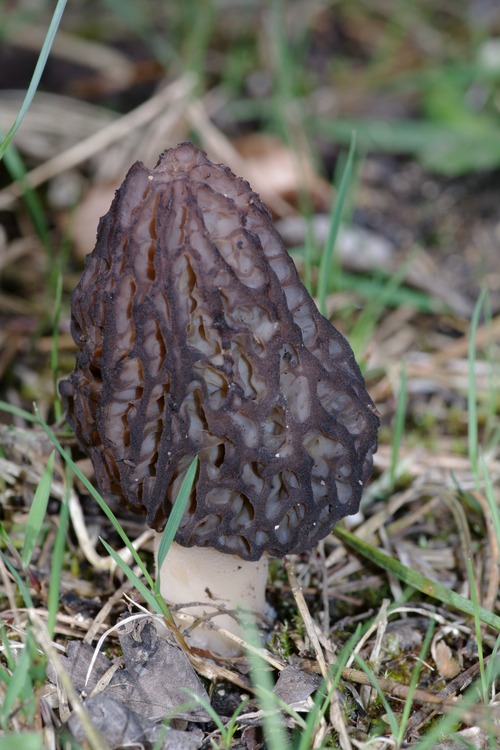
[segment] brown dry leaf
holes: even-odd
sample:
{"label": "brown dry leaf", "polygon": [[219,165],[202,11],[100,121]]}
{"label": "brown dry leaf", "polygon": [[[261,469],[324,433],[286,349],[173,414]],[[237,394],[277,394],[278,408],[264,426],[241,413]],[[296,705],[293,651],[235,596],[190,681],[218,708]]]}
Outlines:
{"label": "brown dry leaf", "polygon": [[275,694],[286,703],[290,705],[304,701],[318,688],[321,683],[321,679],[318,675],[302,670],[288,664],[280,673],[274,689]]}
{"label": "brown dry leaf", "polygon": [[314,205],[317,210],[327,210],[331,202],[331,186],[314,171],[310,160],[305,153],[294,152],[286,146],[276,137],[265,133],[253,133],[240,138],[234,144],[236,148],[245,161],[246,170],[241,174],[252,186],[259,193],[271,193],[296,206],[300,203],[300,192],[304,190],[310,193]]}
{"label": "brown dry leaf", "polygon": [[[94,726],[105,741],[110,750],[118,750],[125,747],[161,748],[161,750],[196,750],[201,746],[203,739],[203,733],[197,729],[192,729],[188,732],[165,727],[160,723],[155,723],[142,713],[138,714],[130,709],[126,704],[111,697],[107,694],[100,694],[88,699],[85,703],[85,708]],[[86,739],[86,734],[75,712],[68,720],[68,727],[74,738],[83,743]]]}
{"label": "brown dry leaf", "polygon": [[196,704],[193,709],[176,710],[176,708],[192,700],[186,690],[195,693],[208,704],[210,702],[207,693],[184,652],[166,630],[160,638],[152,618],[144,618],[119,629],[119,637],[125,661],[125,668],[113,676],[106,691],[112,697],[122,701],[135,711],[153,720],[162,720],[168,712],[178,718],[195,721],[208,721],[209,718],[205,710]]}
{"label": "brown dry leaf", "polygon": [[[151,617],[125,623],[119,630],[119,638],[124,656],[112,662],[99,652],[94,659],[94,649],[86,643],[73,642],[69,644],[63,665],[78,693],[92,694],[83,704],[93,723],[111,749],[137,744],[149,747],[158,742],[163,728],[162,723],[166,716],[184,721],[205,722],[209,720],[208,714],[189,696],[187,689],[209,704],[209,698],[186,655],[167,630],[164,637],[160,637]],[[201,744],[203,733],[197,729],[188,733],[170,729],[159,746],[164,750],[196,750]],[[76,739],[81,741],[85,740],[85,731],[77,714],[73,712],[68,721],[68,728]],[[48,675],[53,682],[57,682],[55,669],[51,668]],[[126,667],[120,669],[123,660]]]}
{"label": "brown dry leaf", "polygon": [[96,241],[96,235],[99,219],[107,212],[121,181],[119,178],[116,182],[108,183],[93,183],[82,199],[78,204],[74,212],[69,230],[74,242],[74,251],[79,260],[83,261],[84,257],[94,248]]}
{"label": "brown dry leaf", "polygon": [[434,746],[434,750],[463,750],[464,747],[475,748],[479,750],[486,750],[491,747],[491,737],[489,733],[479,727],[471,727],[464,730],[457,732],[455,739],[446,739]]}
{"label": "brown dry leaf", "polygon": [[441,677],[448,679],[452,679],[458,675],[460,671],[460,666],[457,660],[453,657],[453,653],[451,649],[444,640],[439,640],[432,646],[432,653],[436,667]]}
{"label": "brown dry leaf", "polygon": [[[103,653],[98,653],[87,681],[88,671],[94,655],[94,648],[85,642],[76,640],[67,642],[66,651],[66,656],[61,656],[60,659],[65,670],[70,678],[75,689],[79,694],[84,691],[88,694],[94,689],[99,681],[113,664]],[[57,674],[53,665],[50,662],[47,669],[47,674],[48,678],[53,684],[57,684]]]}

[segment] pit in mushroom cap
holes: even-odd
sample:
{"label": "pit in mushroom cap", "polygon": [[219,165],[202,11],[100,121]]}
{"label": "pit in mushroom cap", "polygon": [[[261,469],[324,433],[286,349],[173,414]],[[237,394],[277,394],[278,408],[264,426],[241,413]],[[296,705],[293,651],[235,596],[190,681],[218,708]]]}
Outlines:
{"label": "pit in mushroom cap", "polygon": [[371,472],[379,420],[348,342],[319,312],[302,283],[264,205],[245,181],[237,177],[225,166],[212,164],[203,152],[187,142],[164,152],[154,170],[134,163],[99,227],[96,248],[87,258],[84,273],[72,297],[72,332],[79,349],[74,373],[60,385],[69,420],[82,447],[91,455],[100,492],[146,514],[147,524],[161,531],[191,459],[199,455],[199,470],[188,507],[175,538],[182,547],[201,546],[256,562],[264,553],[278,557],[308,549],[328,534],[337,520],[358,510],[362,489]]}

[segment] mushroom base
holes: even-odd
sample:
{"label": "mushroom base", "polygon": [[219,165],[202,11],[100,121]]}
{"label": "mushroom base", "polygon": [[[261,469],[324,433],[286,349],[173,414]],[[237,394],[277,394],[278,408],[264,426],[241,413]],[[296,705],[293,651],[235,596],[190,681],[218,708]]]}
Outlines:
{"label": "mushroom base", "polygon": [[[193,616],[197,618],[207,616],[206,623],[199,624],[185,636],[191,646],[213,652],[223,656],[236,656],[242,653],[240,646],[210,626],[212,622],[242,638],[242,630],[237,619],[237,609],[249,610],[257,617],[264,615],[268,562],[267,555],[255,562],[243,560],[237,556],[219,552],[211,548],[185,547],[173,542],[161,569],[156,572],[160,579],[160,592],[169,606],[186,605],[173,614],[178,625],[191,624]],[[156,560],[161,537],[159,533],[155,537],[155,556]],[[222,609],[228,613],[215,614]]]}

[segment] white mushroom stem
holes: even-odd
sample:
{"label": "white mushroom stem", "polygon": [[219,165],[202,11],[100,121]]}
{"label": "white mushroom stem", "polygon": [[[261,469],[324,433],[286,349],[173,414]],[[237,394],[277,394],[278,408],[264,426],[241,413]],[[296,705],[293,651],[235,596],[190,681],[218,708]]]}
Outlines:
{"label": "white mushroom stem", "polygon": [[[236,617],[236,609],[251,611],[257,617],[264,615],[268,562],[267,555],[256,561],[246,561],[237,556],[225,554],[208,547],[185,547],[173,542],[162,566],[157,573],[160,577],[160,592],[169,606],[197,603],[196,606],[187,606],[173,613],[179,626],[192,622],[192,616],[212,615],[222,609],[229,610],[231,614],[217,614],[193,629],[187,639],[190,645],[216,653],[222,656],[235,656],[241,653],[241,647],[214,629],[210,629],[210,621],[242,638],[242,630]],[[159,533],[155,537],[155,556],[156,560],[161,537]]]}

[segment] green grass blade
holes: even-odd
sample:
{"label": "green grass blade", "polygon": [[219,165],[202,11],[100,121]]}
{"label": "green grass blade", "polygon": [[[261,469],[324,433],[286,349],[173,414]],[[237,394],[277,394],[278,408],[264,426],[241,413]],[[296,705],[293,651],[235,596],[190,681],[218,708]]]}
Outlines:
{"label": "green grass blade", "polygon": [[23,199],[34,226],[36,232],[49,256],[52,256],[52,248],[46,215],[42,202],[37,192],[26,183],[26,171],[23,160],[13,144],[4,156],[4,163],[12,179],[20,184],[23,189]]}
{"label": "green grass blade", "polygon": [[5,691],[2,704],[0,708],[0,726],[7,728],[9,716],[10,716],[18,699],[22,703],[24,693],[25,696],[29,691],[27,688],[27,683],[31,682],[29,677],[30,659],[30,654],[26,643],[21,651]]}
{"label": "green grass blade", "polygon": [[[338,526],[333,529],[332,533],[344,543],[383,569],[395,575],[400,579],[418,591],[458,610],[469,616],[474,616],[475,608],[472,602],[442,585],[407,567],[394,558],[368,544],[343,528]],[[500,617],[479,606],[477,610],[479,618],[482,622],[500,631]]]}
{"label": "green grass blade", "polygon": [[415,667],[412,672],[407,696],[405,701],[397,735],[397,746],[402,748],[407,725],[412,709],[414,710],[413,699],[414,693],[417,688],[420,675],[424,661],[429,651],[435,627],[435,620],[431,619],[423,642],[420,651]]}
{"label": "green grass blade", "polygon": [[485,358],[488,368],[488,382],[487,393],[485,401],[485,407],[486,413],[485,417],[484,434],[485,438],[483,444],[487,445],[487,450],[492,450],[500,444],[500,426],[498,418],[498,414],[500,403],[500,383],[499,352],[494,331],[492,329],[493,320],[495,316],[492,307],[492,302],[489,294],[485,299],[484,311],[485,325],[488,334],[485,349]]}
{"label": "green grass blade", "polygon": [[[142,583],[132,570],[112,548],[101,537],[101,542],[120,568],[139,591],[147,602],[155,611],[159,612],[170,620],[172,619],[169,609],[157,591],[157,587],[145,565],[112,511],[92,484],[83,474],[73,461],[70,455],[61,445],[52,431],[41,416],[35,404],[34,408],[39,423],[70,469],[77,476],[108,518],[128,549],[146,581],[147,587]],[[174,538],[183,512],[181,503],[176,514],[172,513],[167,524],[169,537]],[[186,482],[186,488],[193,482],[197,467],[197,456],[191,464],[181,488],[181,493]],[[189,498],[189,491],[185,491]]]}
{"label": "green grass blade", "polygon": [[55,420],[60,421],[62,414],[62,406],[61,399],[58,388],[59,360],[59,327],[62,305],[63,276],[60,263],[58,263],[55,282],[55,290],[54,309],[52,333],[51,364],[54,399],[54,412]]}
{"label": "green grass blade", "polygon": [[[0,618],[0,643],[2,644],[3,652],[3,659],[6,663],[8,668],[12,671],[15,669],[15,664],[16,660],[8,638],[7,631],[3,622]],[[2,666],[0,673],[0,678],[6,685],[10,677],[7,671]]]}
{"label": "green grass blade", "polygon": [[440,741],[448,737],[453,728],[462,723],[463,716],[468,712],[473,711],[473,707],[477,703],[478,693],[478,687],[477,682],[474,682],[461,698],[456,707],[452,707],[442,719],[434,724],[418,742],[415,750],[434,750]]}
{"label": "green grass blade", "polygon": [[238,717],[240,716],[247,707],[251,697],[247,697],[242,699],[239,705],[237,706],[225,728],[225,731],[228,738],[227,743],[228,750],[231,750],[231,742],[232,738],[238,727],[237,722]]}
{"label": "green grass blade", "polygon": [[142,596],[149,606],[156,612],[160,614],[164,614],[164,611],[157,598],[151,590],[139,578],[130,567],[110,545],[101,537],[99,537],[100,542],[102,543],[108,553],[116,563],[119,568],[126,576]]}
{"label": "green grass blade", "polygon": [[46,434],[65,462],[71,469],[74,474],[78,477],[89,493],[96,501],[103,512],[108,518],[130,552],[134,560],[139,567],[151,590],[154,590],[154,582],[138,553],[130,541],[113,512],[108,506],[100,494],[92,484],[76,465],[69,454],[61,445],[54,434],[41,415],[36,405],[34,407],[37,420]]}
{"label": "green grass blade", "polygon": [[58,0],[56,7],[53,14],[45,40],[38,58],[32,78],[23,102],[14,123],[8,132],[0,146],[0,159],[2,159],[11,141],[18,129],[32,101],[37,89],[50,52],[51,47],[66,6],[67,0]]}
{"label": "green grass blade", "polygon": [[[379,291],[369,299],[368,304],[364,305],[349,335],[349,341],[356,357],[360,357],[365,349],[367,344],[373,336],[374,329],[378,321],[391,301],[398,299],[398,304],[412,304],[411,298],[403,299],[407,292],[402,286],[420,248],[416,247],[408,256],[398,269],[389,276],[380,274],[376,270],[373,275],[373,280],[377,279],[379,284]],[[351,288],[357,289],[355,285],[351,285]]]}
{"label": "green grass blade", "polygon": [[303,252],[304,266],[303,274],[301,274],[301,280],[310,295],[313,296],[312,273],[313,258],[315,243],[313,233],[312,216],[312,212],[304,200],[304,207],[301,206],[300,213],[303,217],[305,221],[306,231],[305,235]]}
{"label": "green grass blade", "polygon": [[247,650],[247,656],[250,664],[252,683],[256,689],[260,707],[263,712],[262,722],[266,745],[269,750],[287,750],[290,746],[284,729],[281,722],[278,700],[273,691],[274,687],[272,678],[265,662],[254,650],[261,648],[255,623],[246,612],[244,618],[240,621],[243,629],[245,639],[253,648]]}
{"label": "green grass blade", "polygon": [[483,454],[480,454],[479,458],[479,462],[482,480],[484,484],[484,490],[491,519],[495,533],[496,543],[500,548],[500,512],[497,500],[495,494],[495,488],[485,459]]}
{"label": "green grass blade", "polygon": [[61,504],[58,519],[58,525],[54,545],[51,565],[49,586],[47,607],[48,613],[47,628],[51,638],[54,637],[56,621],[59,607],[61,578],[64,560],[64,553],[66,545],[67,532],[69,524],[69,496],[71,484],[71,473],[67,466],[66,477],[66,485],[64,495]]}
{"label": "green grass blade", "polygon": [[383,704],[392,735],[397,738],[399,728],[396,716],[389,703],[373,671],[369,666],[362,658],[359,654],[355,654],[355,662],[359,665],[361,669],[368,677],[372,686],[375,690],[381,703]]}
{"label": "green grass blade", "polygon": [[399,391],[397,397],[396,409],[394,421],[394,429],[391,450],[391,458],[389,474],[389,486],[391,490],[394,488],[400,450],[401,444],[403,437],[406,416],[407,402],[407,382],[406,363],[403,358],[401,365],[401,369]]}
{"label": "green grass blade", "polygon": [[43,736],[40,732],[26,731],[28,732],[16,733],[5,733],[0,739],[0,750],[43,750]]}
{"label": "green grass blade", "polygon": [[6,566],[15,580],[20,592],[23,599],[24,603],[27,608],[35,608],[30,594],[28,589],[20,576],[14,567],[1,549],[0,550],[0,554]]}
{"label": "green grass blade", "polygon": [[478,654],[478,659],[480,672],[481,692],[483,702],[487,705],[488,701],[488,687],[486,679],[485,663],[479,614],[479,606],[476,583],[474,576],[473,563],[470,555],[467,560],[467,565],[471,594],[471,598],[474,609],[474,622]]}
{"label": "green grass blade", "polygon": [[423,119],[390,119],[326,117],[319,116],[309,119],[310,131],[313,136],[323,136],[338,144],[347,144],[354,129],[357,134],[359,146],[363,151],[412,155],[419,160],[423,168],[439,174],[456,177],[467,173],[494,169],[500,162],[500,144],[498,136],[496,119],[488,117],[477,121],[472,128],[467,124],[458,124],[430,122]]}
{"label": "green grass blade", "polygon": [[15,406],[3,401],[0,401],[0,410],[10,414],[18,417],[28,422],[33,423],[38,423],[38,418],[31,413],[21,408]]}
{"label": "green grass blade", "polygon": [[500,634],[496,640],[486,667],[486,679],[488,685],[492,685],[494,681],[498,675],[500,668],[500,660],[499,656],[500,644]]}
{"label": "green grass blade", "polygon": [[353,328],[358,338],[366,337],[363,329],[368,328],[370,323],[370,330],[386,308],[398,308],[402,306],[409,306],[426,313],[442,312],[447,310],[445,304],[428,293],[413,289],[405,285],[405,280],[410,266],[414,259],[414,253],[411,254],[394,273],[388,273],[385,269],[377,268],[370,272],[369,276],[347,272],[340,269],[337,278],[331,280],[328,290],[330,292],[338,290],[351,291],[364,298],[365,303]]}
{"label": "green grass blade", "polygon": [[326,713],[330,704],[333,693],[336,689],[342,677],[342,672],[348,661],[356,645],[361,637],[372,624],[371,619],[362,626],[359,625],[338,654],[335,662],[330,669],[330,677],[331,683],[328,693],[326,690],[326,683],[324,680],[316,692],[313,704],[313,709],[307,713],[306,725],[300,736],[300,742],[296,750],[309,750],[313,745],[314,738],[321,719]]}
{"label": "green grass blade", "polygon": [[479,319],[485,300],[487,290],[483,290],[479,297],[473,312],[470,329],[468,360],[469,377],[468,400],[468,452],[474,478],[477,486],[479,486],[478,467],[478,427],[477,404],[477,395],[475,369],[476,355],[476,339]]}
{"label": "green grass blade", "polygon": [[176,498],[166,526],[163,532],[158,551],[158,558],[157,562],[158,570],[158,574],[156,584],[156,591],[159,592],[160,588],[160,577],[159,573],[172,542],[178,529],[188,503],[191,492],[198,467],[198,456],[196,456],[191,463],[187,471],[178,494]]}
{"label": "green grass blade", "polygon": [[318,296],[319,308],[322,315],[326,315],[326,300],[331,266],[335,244],[343,215],[345,203],[351,180],[356,147],[356,140],[355,133],[353,132],[346,162],[335,200],[335,204],[332,215],[328,236],[320,264],[318,288]]}
{"label": "green grass blade", "polygon": [[53,475],[55,455],[55,451],[52,451],[35,493],[28,517],[22,553],[21,556],[24,566],[29,564],[37,542],[45,516],[51,489]]}
{"label": "green grass blade", "polygon": [[[226,729],[224,723],[212,705],[201,695],[187,688],[183,688],[183,691],[192,698],[191,702],[184,705],[191,706],[194,704],[198,704],[206,711],[221,734],[221,737],[225,747],[227,743],[225,742]],[[179,708],[176,706],[176,712],[179,713]]]}

